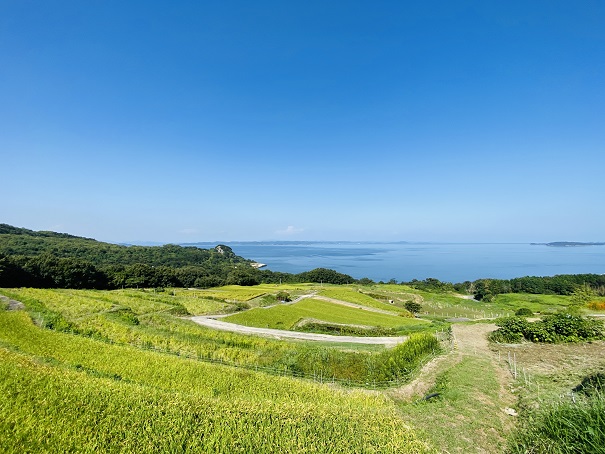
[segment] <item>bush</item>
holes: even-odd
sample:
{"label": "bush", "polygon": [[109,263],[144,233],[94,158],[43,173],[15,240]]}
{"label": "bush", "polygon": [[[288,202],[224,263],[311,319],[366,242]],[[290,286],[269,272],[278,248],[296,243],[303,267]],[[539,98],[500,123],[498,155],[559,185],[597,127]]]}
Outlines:
{"label": "bush", "polygon": [[516,316],[525,317],[531,316],[534,315],[530,308],[523,307],[521,308],[519,308],[515,313]]}
{"label": "bush", "polygon": [[497,320],[496,325],[500,328],[489,335],[491,340],[495,342],[512,343],[517,343],[522,341],[524,337],[524,333],[526,332],[529,322],[523,318],[519,317],[509,317]]}
{"label": "bush", "polygon": [[490,334],[490,340],[497,342],[505,342],[510,343],[519,342],[524,339],[533,342],[553,343],[558,342],[573,342],[604,338],[605,334],[603,322],[568,313],[560,313],[545,317],[541,320],[531,323],[521,317],[512,317],[501,319],[496,323],[499,329]]}
{"label": "bush", "polygon": [[291,298],[288,292],[284,291],[279,291],[275,296],[277,300],[285,302],[287,302],[291,301]]}
{"label": "bush", "polygon": [[422,310],[422,306],[420,304],[413,301],[406,301],[404,305],[405,309],[414,314],[418,313]]}
{"label": "bush", "polygon": [[601,311],[605,311],[605,300],[603,301],[593,301],[588,304],[588,308],[594,310]]}

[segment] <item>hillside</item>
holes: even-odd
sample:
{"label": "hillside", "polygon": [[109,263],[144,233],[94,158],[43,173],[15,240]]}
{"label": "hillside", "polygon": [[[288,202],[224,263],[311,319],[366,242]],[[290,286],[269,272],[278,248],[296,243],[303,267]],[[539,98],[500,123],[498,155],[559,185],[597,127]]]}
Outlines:
{"label": "hillside", "polygon": [[259,282],[251,261],[238,256],[227,246],[219,245],[211,249],[203,249],[173,245],[155,246],[127,246],[108,243],[63,233],[49,232],[37,232],[0,223],[0,286],[11,287],[26,286],[48,288],[89,288],[106,289],[126,287],[181,287],[222,285],[227,283],[248,285]]}
{"label": "hillside", "polygon": [[235,255],[229,246],[219,245],[212,249],[201,249],[193,246],[185,247],[171,244],[160,246],[128,246],[102,242],[89,238],[80,237],[64,233],[37,231],[14,227],[6,224],[0,224],[0,254],[10,255],[36,256],[47,253],[60,258],[73,258],[87,261],[97,266],[116,265],[130,265],[139,263],[151,266],[168,266],[177,267],[206,265],[208,262],[251,263],[251,261]]}
{"label": "hillside", "polygon": [[169,244],[161,246],[129,246],[107,243],[63,233],[49,232],[37,232],[0,223],[0,287],[79,288],[112,289],[128,287],[133,288],[148,287],[214,287],[224,285],[254,285],[263,282],[320,282],[341,284],[354,282],[353,277],[331,270],[320,268],[295,275],[256,269],[253,261],[236,255],[229,246],[221,245],[209,249]]}

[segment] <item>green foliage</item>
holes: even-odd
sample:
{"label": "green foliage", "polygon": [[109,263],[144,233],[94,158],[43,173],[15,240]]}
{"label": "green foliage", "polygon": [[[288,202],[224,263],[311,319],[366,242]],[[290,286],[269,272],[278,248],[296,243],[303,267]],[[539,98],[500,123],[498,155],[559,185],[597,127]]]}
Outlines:
{"label": "green foliage", "polygon": [[418,313],[422,311],[422,305],[413,301],[406,301],[404,305],[405,309],[414,314]]}
{"label": "green foliage", "polygon": [[560,401],[549,404],[538,410],[528,411],[521,421],[510,441],[508,452],[513,453],[538,453],[542,454],[561,453],[605,453],[605,398],[603,394],[597,393],[593,397],[575,402],[568,400]]}
{"label": "green foliage", "polygon": [[296,275],[298,282],[309,282],[331,284],[351,284],[355,282],[355,279],[348,275],[324,268],[316,268],[316,269]]}
{"label": "green foliage", "polygon": [[532,310],[526,307],[520,307],[515,313],[516,316],[525,317],[529,317],[533,316],[533,314]]}
{"label": "green foliage", "polygon": [[280,305],[269,308],[259,308],[226,317],[222,320],[249,326],[277,329],[292,329],[300,320],[310,319],[319,320],[324,322],[351,325],[351,324],[391,328],[402,330],[409,326],[420,325],[431,325],[423,320],[408,318],[403,319],[394,314],[381,313],[310,298],[289,305]]}
{"label": "green foliage", "polygon": [[237,312],[246,310],[250,309],[250,305],[248,303],[242,302],[237,302],[234,304],[235,310]]}
{"label": "green foliage", "polygon": [[322,322],[315,322],[311,321],[295,327],[297,331],[320,333],[324,333],[333,335],[352,336],[365,336],[369,337],[388,336],[394,336],[397,334],[394,329],[381,327],[370,327],[355,325],[338,324]]}
{"label": "green foliage", "polygon": [[577,287],[571,295],[571,299],[574,305],[579,306],[586,306],[590,301],[596,297],[596,293],[591,287],[586,284],[584,284]]}
{"label": "green foliage", "polygon": [[420,290],[431,292],[449,292],[455,290],[454,286],[450,283],[446,282],[442,282],[437,279],[433,278],[428,278],[421,281],[415,279],[405,284],[413,288]]}
{"label": "green foliage", "polygon": [[490,334],[490,340],[497,342],[512,343],[521,342],[524,338],[524,333],[528,330],[529,323],[525,318],[517,317],[510,317],[497,320],[496,325],[500,328]]}
{"label": "green foliage", "polygon": [[429,355],[433,355],[440,351],[439,341],[434,336],[424,333],[412,334],[407,341],[382,354],[383,357],[378,375],[378,380],[389,380],[406,379],[419,365],[421,361]]}
{"label": "green foliage", "polygon": [[260,272],[250,266],[251,261],[236,256],[228,246],[222,245],[206,250],[195,247],[184,247],[175,245],[153,246],[125,246],[99,242],[91,239],[50,232],[34,232],[9,226],[3,223],[0,227],[0,287],[79,288],[89,288],[104,289],[108,288],[137,287],[210,287],[230,283],[244,285],[252,285],[261,282]]}
{"label": "green foliage", "polygon": [[498,329],[489,336],[492,341],[514,343],[524,339],[533,342],[553,343],[558,342],[574,342],[605,338],[605,331],[602,321],[587,318],[565,312],[547,316],[541,320],[529,323],[526,319],[519,317],[512,317],[501,319],[497,322]]}
{"label": "green foliage", "polygon": [[275,296],[276,299],[283,302],[287,302],[291,301],[291,298],[289,293],[285,291],[279,291]]}

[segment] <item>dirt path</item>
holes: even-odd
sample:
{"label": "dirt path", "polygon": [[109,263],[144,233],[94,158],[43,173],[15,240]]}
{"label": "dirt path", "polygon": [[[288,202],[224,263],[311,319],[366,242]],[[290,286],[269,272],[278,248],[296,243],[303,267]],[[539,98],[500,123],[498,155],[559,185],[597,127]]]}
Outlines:
{"label": "dirt path", "polygon": [[434,384],[438,375],[461,361],[464,355],[471,355],[491,359],[497,372],[499,381],[504,388],[510,381],[510,375],[496,363],[495,354],[490,350],[487,335],[498,327],[493,324],[452,324],[453,341],[452,350],[449,354],[436,357],[423,367],[418,377],[408,384],[392,392],[395,397],[407,400],[424,396]]}
{"label": "dirt path", "polygon": [[[392,347],[407,340],[408,336],[390,337],[339,336],[324,334],[308,333],[264,328],[250,327],[222,321],[216,320],[233,314],[220,314],[222,315],[199,316],[190,317],[191,320],[200,325],[215,329],[237,333],[257,335],[279,339],[289,338],[302,340],[332,342],[339,343],[350,343],[378,345],[384,345],[388,347]],[[383,314],[398,315],[394,312],[365,306],[336,299],[323,296],[319,296],[314,293],[299,296],[292,301],[264,307],[260,309],[267,309],[279,305],[289,305],[294,304],[306,298],[311,298],[345,306]]]}
{"label": "dirt path", "polygon": [[367,344],[378,345],[383,345],[390,347],[394,346],[406,340],[408,336],[392,337],[369,337],[347,336],[338,336],[323,334],[307,333],[281,330],[251,327],[230,323],[203,316],[196,316],[189,318],[194,322],[210,328],[244,334],[251,334],[280,339],[288,338],[293,339],[330,342]]}

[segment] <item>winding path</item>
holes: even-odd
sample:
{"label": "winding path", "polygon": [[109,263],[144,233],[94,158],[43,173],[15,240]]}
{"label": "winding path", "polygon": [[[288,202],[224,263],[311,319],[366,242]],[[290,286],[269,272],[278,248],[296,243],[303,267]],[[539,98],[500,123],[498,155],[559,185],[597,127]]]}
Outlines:
{"label": "winding path", "polygon": [[372,337],[350,336],[339,336],[323,334],[309,333],[263,328],[251,327],[226,322],[203,316],[194,316],[189,319],[200,325],[215,329],[245,334],[259,335],[276,339],[282,339],[286,338],[303,340],[331,342],[382,345],[391,347],[407,340],[408,336],[392,337]]}

